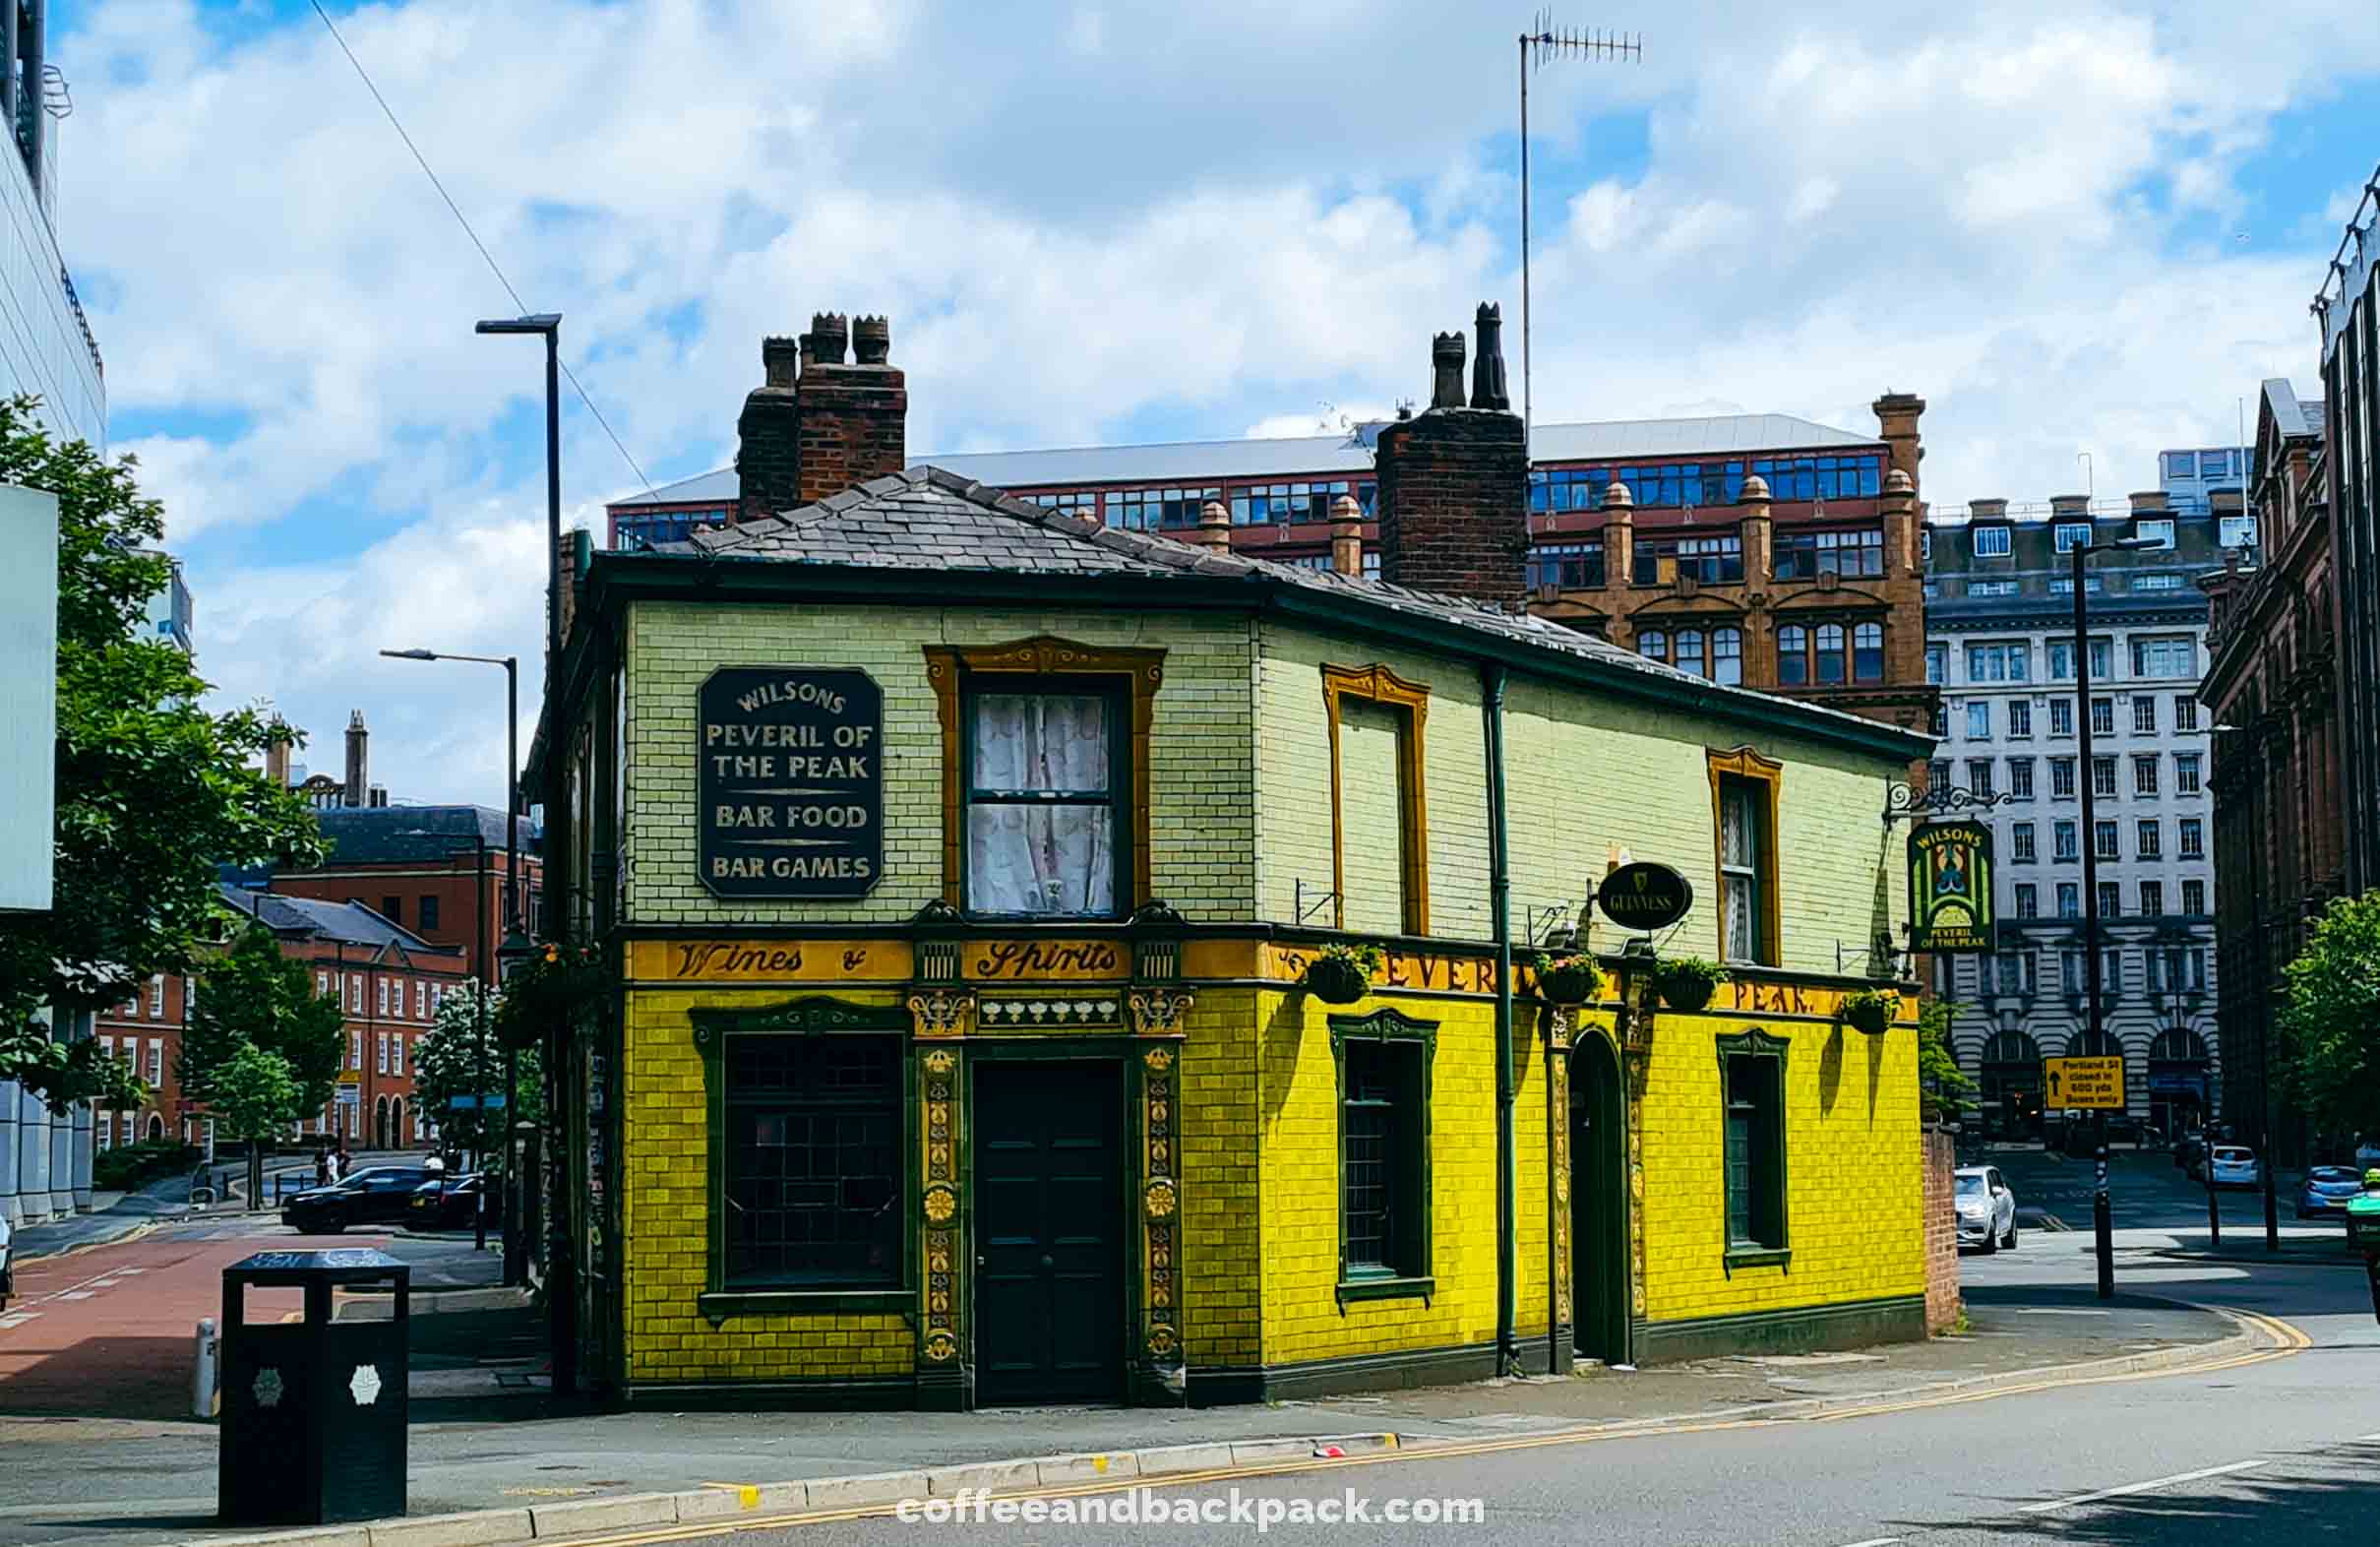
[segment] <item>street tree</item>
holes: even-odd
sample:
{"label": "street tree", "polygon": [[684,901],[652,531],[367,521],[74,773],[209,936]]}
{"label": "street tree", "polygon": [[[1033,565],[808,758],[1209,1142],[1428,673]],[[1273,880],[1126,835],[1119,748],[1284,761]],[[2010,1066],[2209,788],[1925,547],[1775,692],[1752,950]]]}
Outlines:
{"label": "street tree", "polygon": [[249,1144],[248,1196],[251,1208],[262,1206],[264,1143],[285,1132],[306,1110],[301,1103],[301,1085],[286,1058],[246,1041],[211,1075],[209,1104],[219,1133]]}
{"label": "street tree", "polygon": [[502,1091],[506,1049],[499,1031],[501,995],[485,991],[477,983],[467,983],[444,996],[433,1027],[419,1039],[413,1051],[415,1087],[420,1107],[439,1121],[443,1141],[456,1146],[501,1156],[501,1138],[510,1122],[540,1122],[542,1109],[539,1057],[534,1045],[518,1050],[517,1080],[506,1111],[482,1114],[476,1104],[457,1108],[453,1103],[455,1097],[474,1098],[484,1091]]}
{"label": "street tree", "polygon": [[120,1061],[100,1058],[91,1039],[68,1043],[40,1016],[93,1010],[123,1000],[136,983],[157,972],[187,972],[201,957],[212,926],[217,864],[315,863],[322,853],[311,811],[249,765],[261,756],[274,727],[256,708],[213,713],[200,706],[209,688],[180,649],[149,637],[143,623],[151,599],[170,584],[170,564],[153,550],[164,534],[162,506],[140,492],[130,455],[108,463],[83,441],[55,442],[33,417],[35,399],[0,400],[0,481],[47,490],[60,501],[54,907],[44,913],[0,914],[0,1080],[18,1080],[58,1112],[80,1101],[130,1108],[146,1098],[144,1086]]}
{"label": "street tree", "polygon": [[1950,1043],[1950,1025],[1960,1004],[1929,995],[1921,1001],[1919,1022],[1919,1071],[1922,1116],[1929,1122],[1943,1124],[1958,1122],[1974,1108],[1978,1084],[1960,1067]]}
{"label": "street tree", "polygon": [[2287,1003],[2279,1018],[2285,1051],[2285,1081],[2327,1132],[2380,1134],[2380,895],[2334,900],[2317,921],[2308,944],[2286,968]]}
{"label": "street tree", "polygon": [[306,964],[283,954],[277,937],[262,925],[250,925],[204,967],[188,1015],[175,1069],[186,1096],[208,1104],[222,1131],[219,1089],[224,1080],[242,1065],[243,1054],[252,1049],[277,1059],[294,1090],[290,1114],[276,1129],[233,1135],[250,1142],[252,1189],[261,1177],[262,1141],[281,1135],[302,1116],[321,1113],[330,1101],[345,1048],[342,1010],[336,998],[319,994]]}

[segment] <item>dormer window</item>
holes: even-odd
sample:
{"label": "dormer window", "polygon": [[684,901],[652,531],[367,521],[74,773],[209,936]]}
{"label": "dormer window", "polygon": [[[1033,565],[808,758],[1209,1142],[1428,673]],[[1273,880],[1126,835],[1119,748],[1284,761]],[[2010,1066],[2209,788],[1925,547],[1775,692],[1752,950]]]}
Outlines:
{"label": "dormer window", "polygon": [[2054,550],[2061,555],[2070,554],[2075,548],[2085,546],[2089,543],[2093,529],[2089,523],[2057,524],[2053,530]]}
{"label": "dormer window", "polygon": [[1976,557],[2005,557],[2011,553],[2011,530],[2004,526],[1980,526],[1973,531],[1973,552]]}

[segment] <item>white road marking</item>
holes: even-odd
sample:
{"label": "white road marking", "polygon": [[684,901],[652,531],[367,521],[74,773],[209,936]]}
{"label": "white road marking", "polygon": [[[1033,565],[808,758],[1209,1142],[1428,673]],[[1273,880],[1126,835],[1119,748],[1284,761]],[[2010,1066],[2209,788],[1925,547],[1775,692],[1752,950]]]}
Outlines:
{"label": "white road marking", "polygon": [[93,1297],[93,1290],[78,1290],[63,1291],[53,1297],[62,1300],[87,1300]]}
{"label": "white road marking", "polygon": [[2107,1317],[2112,1315],[2112,1311],[2102,1309],[2026,1307],[2018,1309],[2018,1314],[2057,1316]]}
{"label": "white road marking", "polygon": [[2214,1466],[2057,1500],[2024,1506],[2019,1513],[2044,1513],[2071,1508],[2103,1500],[2139,1494],[2176,1484],[2243,1471],[2269,1464],[2260,1458]]}
{"label": "white road marking", "polygon": [[1846,1544],[1846,1547],[1891,1547],[1904,1539],[1898,1537],[1871,1538],[1861,1542]]}
{"label": "white road marking", "polygon": [[37,1318],[41,1312],[23,1311],[0,1316],[0,1330],[12,1329]]}

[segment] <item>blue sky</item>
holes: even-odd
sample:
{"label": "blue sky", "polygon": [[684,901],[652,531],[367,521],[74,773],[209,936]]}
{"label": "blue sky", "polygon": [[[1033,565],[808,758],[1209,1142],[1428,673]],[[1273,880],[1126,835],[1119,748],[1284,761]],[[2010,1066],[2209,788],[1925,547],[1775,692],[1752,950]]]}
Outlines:
{"label": "blue sky", "polygon": [[[722,464],[764,333],[798,331],[813,310],[886,312],[911,384],[913,452],[1284,432],[1426,391],[1428,339],[1491,297],[1517,315],[1513,18],[1419,0],[1214,0],[1203,6],[1076,3],[961,8],[919,0],[518,0],[333,6],[340,28],[531,306],[565,312],[567,354],[644,471],[659,482]],[[2235,402],[2267,374],[2313,382],[2310,299],[2353,191],[2380,157],[2380,7],[2316,0],[2259,20],[2218,4],[2006,4],[1970,17],[1920,7],[1879,28],[1871,6],[1676,0],[1574,19],[1644,33],[1642,64],[1556,63],[1533,81],[1537,385],[1540,419],[1779,410],[1865,431],[1887,388],[1926,397],[1924,490],[1936,507],[2069,491],[2087,451],[2104,493],[2153,483],[2157,448],[2227,440]],[[114,447],[138,454],[190,568],[203,666],[226,700],[273,699],[331,760],[351,707],[375,725],[375,773],[400,798],[496,800],[502,742],[475,683],[376,656],[383,645],[537,654],[543,508],[536,346],[471,336],[470,321],[512,307],[303,0],[114,0],[60,10],[54,46],[79,109],[63,127],[61,235],[107,358]],[[566,403],[565,499],[585,522],[637,479],[581,406]]]}

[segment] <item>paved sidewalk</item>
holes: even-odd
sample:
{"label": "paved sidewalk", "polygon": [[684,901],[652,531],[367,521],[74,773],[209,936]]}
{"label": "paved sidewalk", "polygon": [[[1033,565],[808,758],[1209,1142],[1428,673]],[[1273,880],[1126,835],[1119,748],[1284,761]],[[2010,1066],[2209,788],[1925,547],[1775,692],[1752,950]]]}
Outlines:
{"label": "paved sidewalk", "polygon": [[11,1253],[21,1265],[76,1250],[120,1241],[163,1220],[178,1218],[189,1212],[190,1177],[186,1174],[155,1180],[138,1191],[127,1193],[94,1193],[94,1210],[17,1229]]}
{"label": "paved sidewalk", "polygon": [[[2087,1290],[2046,1287],[2006,1298],[1979,1295],[1965,1335],[1853,1353],[1715,1360],[1643,1372],[1603,1371],[1306,1402],[1201,1409],[1036,1408],[959,1415],[898,1413],[590,1413],[556,1403],[544,1389],[539,1324],[514,1292],[477,1290],[440,1298],[438,1311],[415,1318],[409,1479],[411,1515],[549,1506],[572,1500],[878,1473],[1053,1455],[1113,1454],[1157,1447],[1392,1432],[1412,1444],[1558,1431],[1591,1425],[1797,1410],[1794,1404],[1902,1395],[2051,1366],[2129,1357],[2171,1359],[2236,1334],[2234,1324],[2212,1314],[2138,1296],[2098,1303]],[[97,1547],[181,1541],[212,1534],[216,1437],[212,1425],[89,1419],[33,1425],[0,1417],[0,1442],[14,1463],[0,1468],[0,1547],[70,1542]]]}

